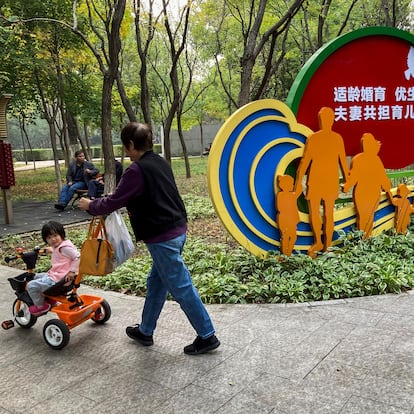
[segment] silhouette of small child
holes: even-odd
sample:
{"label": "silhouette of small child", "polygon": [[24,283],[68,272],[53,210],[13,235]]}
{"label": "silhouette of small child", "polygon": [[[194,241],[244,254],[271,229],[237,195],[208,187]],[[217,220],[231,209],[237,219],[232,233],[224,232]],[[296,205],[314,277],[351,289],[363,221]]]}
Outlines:
{"label": "silhouette of small child", "polygon": [[405,183],[401,183],[397,188],[397,197],[392,199],[392,204],[397,207],[395,211],[395,223],[394,225],[397,233],[405,234],[408,226],[410,222],[410,216],[414,211],[414,206],[410,202],[408,198],[410,191]]}
{"label": "silhouette of small child", "polygon": [[276,205],[277,215],[276,220],[280,233],[281,242],[280,247],[281,253],[287,256],[291,255],[297,238],[296,231],[297,225],[300,220],[297,205],[297,196],[294,190],[294,181],[292,177],[288,175],[277,175],[277,184],[280,190],[276,196]]}

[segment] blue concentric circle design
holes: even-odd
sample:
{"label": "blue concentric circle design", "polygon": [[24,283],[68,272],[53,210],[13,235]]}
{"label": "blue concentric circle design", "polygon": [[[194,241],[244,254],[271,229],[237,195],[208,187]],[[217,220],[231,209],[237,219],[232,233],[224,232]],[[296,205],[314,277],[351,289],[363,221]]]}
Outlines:
{"label": "blue concentric circle design", "polygon": [[[277,175],[286,174],[288,167],[301,159],[306,139],[312,131],[304,125],[298,124],[294,115],[288,106],[281,101],[266,99],[247,104],[234,113],[223,125],[216,136],[210,151],[208,165],[208,180],[210,196],[216,211],[227,231],[246,249],[257,256],[266,257],[270,251],[280,250],[280,235],[276,221],[276,210],[275,201],[278,190],[275,185]],[[347,233],[356,222],[356,213],[353,205],[340,208],[334,212],[335,228],[333,243],[339,238],[339,231]],[[300,221],[297,227],[297,238],[294,251],[305,253],[313,243],[313,235],[310,227],[308,213],[299,212]],[[374,229],[378,232],[391,227],[394,213],[393,208],[383,196],[375,216]]]}

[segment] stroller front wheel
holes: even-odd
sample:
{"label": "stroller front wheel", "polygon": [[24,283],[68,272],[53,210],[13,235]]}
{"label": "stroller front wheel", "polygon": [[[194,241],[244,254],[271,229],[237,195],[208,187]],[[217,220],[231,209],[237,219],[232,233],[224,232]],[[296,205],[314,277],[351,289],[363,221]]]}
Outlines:
{"label": "stroller front wheel", "polygon": [[47,321],[43,329],[43,336],[46,342],[51,348],[56,349],[61,349],[65,347],[68,343],[70,338],[70,330],[64,322],[59,319],[52,319]]}
{"label": "stroller front wheel", "polygon": [[17,324],[23,328],[27,329],[32,327],[37,321],[37,317],[31,314],[29,310],[29,305],[28,305],[20,299],[16,299],[13,304],[12,311],[13,309],[13,315],[15,320]]}

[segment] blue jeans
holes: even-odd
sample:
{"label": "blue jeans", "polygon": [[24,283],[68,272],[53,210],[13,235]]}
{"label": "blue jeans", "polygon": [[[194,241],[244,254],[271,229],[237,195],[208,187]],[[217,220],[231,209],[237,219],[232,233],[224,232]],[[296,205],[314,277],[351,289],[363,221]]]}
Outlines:
{"label": "blue jeans", "polygon": [[80,182],[75,182],[70,186],[67,184],[64,185],[60,193],[58,203],[66,206],[70,201],[72,198],[74,194],[75,190],[82,189],[86,189],[87,187],[86,183],[83,181],[78,181]]}
{"label": "blue jeans", "polygon": [[104,190],[104,185],[103,183],[96,180],[90,180],[88,184],[88,196],[91,198],[95,198],[99,197],[103,194]]}
{"label": "blue jeans", "polygon": [[47,273],[39,273],[35,275],[34,279],[28,282],[27,286],[27,290],[34,304],[39,307],[43,306],[44,302],[44,297],[42,293],[51,287],[55,285],[56,282],[49,277]]}
{"label": "blue jeans", "polygon": [[159,243],[147,243],[147,247],[153,259],[153,265],[147,279],[147,292],[144,307],[142,313],[142,321],[140,325],[140,329],[143,334],[149,336],[153,334],[158,319],[169,292],[180,306],[191,324],[199,336],[204,339],[212,335],[215,331],[209,315],[196,289],[192,283],[191,276],[182,259],[181,255],[186,239],[186,233],[168,241]]}

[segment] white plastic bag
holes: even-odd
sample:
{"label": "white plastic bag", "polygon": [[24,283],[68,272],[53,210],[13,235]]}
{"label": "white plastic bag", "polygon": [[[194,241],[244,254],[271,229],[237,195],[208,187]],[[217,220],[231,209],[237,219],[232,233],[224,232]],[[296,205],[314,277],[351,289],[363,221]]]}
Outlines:
{"label": "white plastic bag", "polygon": [[115,267],[117,267],[123,263],[132,256],[135,247],[130,234],[121,214],[117,210],[108,215],[105,220],[105,223],[108,239],[111,243],[114,249],[115,253]]}

